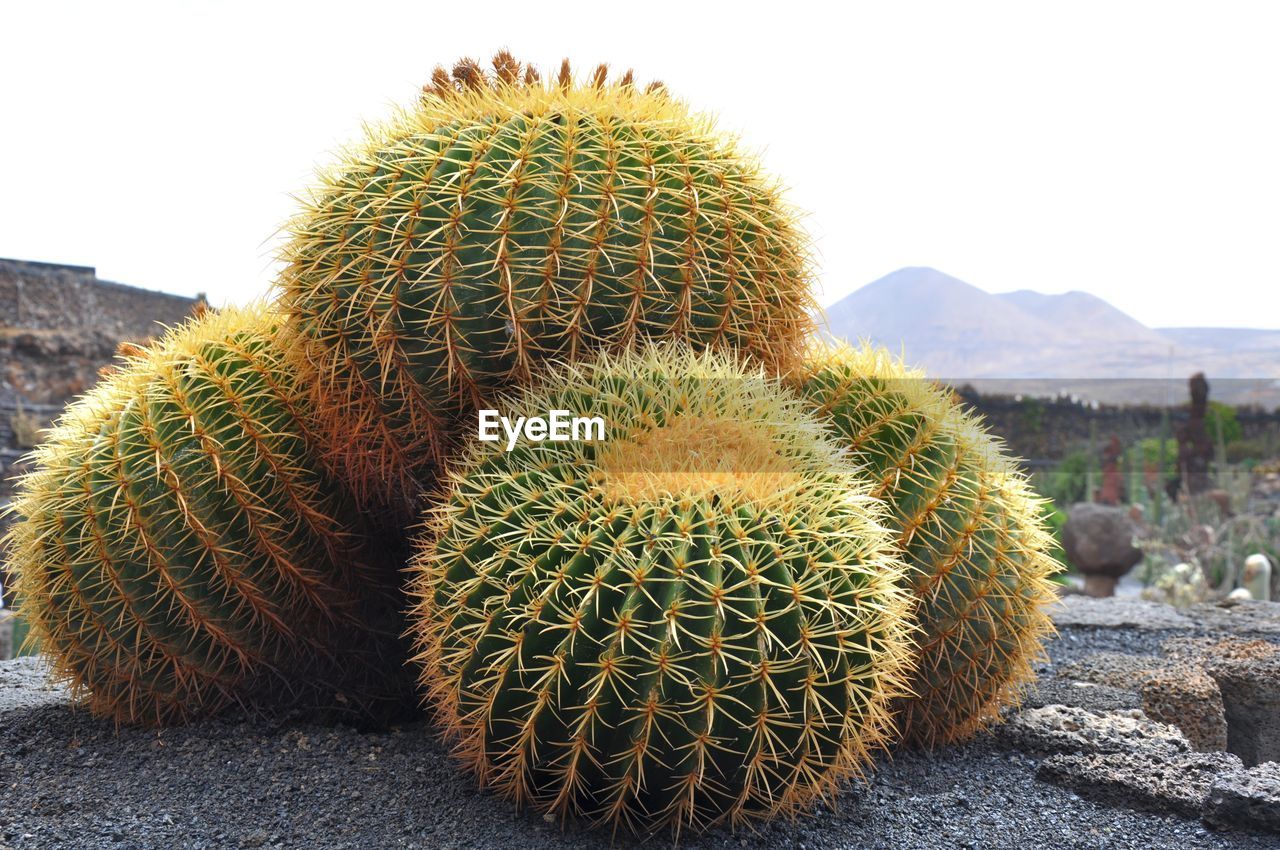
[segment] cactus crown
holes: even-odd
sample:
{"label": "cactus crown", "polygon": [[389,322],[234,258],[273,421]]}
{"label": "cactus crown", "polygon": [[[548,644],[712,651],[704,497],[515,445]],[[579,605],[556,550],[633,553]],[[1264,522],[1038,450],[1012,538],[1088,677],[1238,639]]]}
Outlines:
{"label": "cactus crown", "polygon": [[713,496],[765,504],[784,510],[804,480],[794,461],[779,452],[770,434],[755,423],[687,415],[669,421],[659,429],[642,431],[602,452],[597,461],[604,483],[604,497],[610,501],[635,501],[671,495]]}
{"label": "cactus crown", "polygon": [[523,443],[510,452],[480,444],[459,467],[415,561],[414,620],[427,693],[458,742],[458,753],[483,781],[524,805],[641,831],[667,824],[678,830],[799,811],[858,771],[891,728],[888,700],[900,692],[910,649],[901,571],[865,482],[792,394],[728,358],[668,345],[558,369],[540,387],[511,401],[522,410],[591,410],[610,425],[608,443]]}
{"label": "cactus crown", "polygon": [[459,101],[477,100],[477,114],[491,114],[491,106],[479,105],[496,99],[514,103],[520,94],[536,97],[548,95],[565,96],[575,92],[602,91],[609,88],[651,96],[656,100],[667,96],[665,85],[659,81],[654,81],[641,88],[636,87],[633,71],[629,69],[612,83],[609,79],[609,65],[598,64],[585,85],[576,85],[569,58],[563,60],[554,79],[544,85],[541,74],[533,64],[520,62],[509,51],[501,50],[493,57],[491,71],[472,58],[463,58],[454,65],[451,73],[442,66],[436,66],[431,75],[431,82],[423,87],[422,98],[425,105],[435,101],[452,103],[450,114],[454,114]]}

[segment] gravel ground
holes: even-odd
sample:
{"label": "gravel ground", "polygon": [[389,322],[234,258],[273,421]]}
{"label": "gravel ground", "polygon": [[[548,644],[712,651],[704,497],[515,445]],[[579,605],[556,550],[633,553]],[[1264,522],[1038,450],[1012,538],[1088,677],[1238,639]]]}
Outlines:
{"label": "gravel ground", "polygon": [[[161,732],[114,728],[70,707],[63,691],[46,687],[38,660],[0,662],[0,850],[27,848],[453,848],[573,848],[610,846],[608,834],[561,829],[481,792],[455,770],[427,726],[418,722],[373,734],[300,722],[291,724],[232,716]],[[814,817],[733,833],[723,831],[681,842],[687,848],[1278,848],[1277,836],[1213,832],[1196,820],[1102,806],[1033,779],[1037,760],[985,738],[931,754],[901,752],[885,760],[869,784],[851,788]],[[1054,664],[1096,651],[1156,652],[1166,633],[1071,627],[1049,647]],[[665,833],[636,845],[649,847],[671,846]],[[1046,665],[1041,674],[1048,683],[1053,667]]]}

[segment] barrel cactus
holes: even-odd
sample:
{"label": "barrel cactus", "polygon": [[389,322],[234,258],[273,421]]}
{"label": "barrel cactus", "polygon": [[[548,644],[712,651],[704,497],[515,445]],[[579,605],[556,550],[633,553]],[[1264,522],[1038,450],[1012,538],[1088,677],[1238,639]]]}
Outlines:
{"label": "barrel cactus", "polygon": [[611,81],[604,65],[585,80],[574,80],[567,62],[552,80],[501,52],[489,72],[467,59],[450,72],[438,69],[416,105],[379,126],[321,177],[288,229],[280,287],[326,380],[321,388],[331,457],[363,492],[382,497],[429,479],[445,449],[451,413],[503,386],[528,380],[542,361],[574,359],[599,349],[617,350],[649,338],[677,338],[697,347],[734,350],[772,368],[795,358],[810,324],[809,249],[775,183],[738,145],[657,85],[638,87],[630,73]]}
{"label": "barrel cactus", "polygon": [[943,391],[881,349],[816,346],[795,375],[795,386],[836,430],[876,481],[873,493],[887,503],[903,554],[910,567],[904,583],[918,601],[916,616],[920,630],[920,657],[910,687],[914,695],[900,699],[900,728],[906,740],[928,746],[964,739],[995,717],[1001,707],[1016,702],[1021,686],[1035,678],[1031,665],[1042,653],[1042,638],[1052,629],[1045,607],[1056,598],[1050,576],[1059,569],[1041,519],[1041,505],[995,439]]}
{"label": "barrel cactus", "polygon": [[691,829],[799,811],[857,771],[890,731],[889,701],[900,692],[911,645],[901,565],[867,485],[797,398],[775,382],[718,354],[661,346],[564,367],[511,405],[517,410],[589,411],[609,424],[606,442],[521,440],[509,453],[502,444],[480,443],[459,465],[413,564],[411,628],[416,630],[424,689],[457,742],[457,753],[485,785],[550,817],[577,818],[637,831],[660,828]]}
{"label": "barrel cactus", "polygon": [[311,449],[303,407],[309,374],[280,341],[281,320],[267,309],[207,313],[172,331],[151,348],[125,351],[118,367],[68,408],[35,455],[36,468],[20,482],[8,548],[21,609],[54,670],[95,713],[125,723],[165,725],[216,711],[232,703],[331,708],[362,717],[392,707],[405,692],[394,666],[380,660],[394,655],[398,624],[387,618],[394,609],[394,569],[379,573],[377,557],[358,546],[353,503],[323,470]]}

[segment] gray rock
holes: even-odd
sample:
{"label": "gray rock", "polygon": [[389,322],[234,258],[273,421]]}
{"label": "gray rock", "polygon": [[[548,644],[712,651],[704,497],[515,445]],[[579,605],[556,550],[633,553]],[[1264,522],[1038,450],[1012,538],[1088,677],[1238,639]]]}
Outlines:
{"label": "gray rock", "polygon": [[1280,636],[1280,602],[1248,601],[1224,603],[1203,603],[1191,606],[1187,613],[1199,627],[1206,631],[1241,635]]}
{"label": "gray rock", "polygon": [[1062,754],[1050,756],[1037,769],[1037,778],[1072,790],[1081,796],[1101,803],[1162,812],[1170,812],[1189,817],[1200,817],[1212,785],[1221,773],[1243,771],[1239,758],[1229,753],[1164,752],[1142,749],[1129,752]]}
{"label": "gray rock", "polygon": [[1112,596],[1117,579],[1142,560],[1143,554],[1133,543],[1139,532],[1126,509],[1094,503],[1079,503],[1072,506],[1062,532],[1063,546],[1068,559],[1086,578],[1085,590],[1090,596]]}
{"label": "gray rock", "polygon": [[1010,746],[1037,753],[1113,753],[1143,750],[1155,753],[1173,754],[1190,752],[1190,744],[1176,727],[1151,721],[1139,710],[1097,713],[1063,705],[1050,705],[1042,707],[1026,709],[1013,714],[996,731],[996,736]]}
{"label": "gray rock", "polygon": [[1141,683],[1142,710],[1152,720],[1178,726],[1196,751],[1205,752],[1225,751],[1228,747],[1227,724],[1222,693],[1215,680],[1197,666],[1179,665],[1151,675]]}
{"label": "gray rock", "polygon": [[1022,703],[1022,708],[1038,708],[1055,704],[1084,709],[1093,712],[1128,711],[1141,709],[1141,698],[1131,690],[1062,678],[1049,678],[1040,681],[1026,690]]}
{"label": "gray rock", "polygon": [[1269,658],[1224,658],[1206,661],[1205,668],[1221,689],[1227,724],[1227,749],[1237,754],[1249,765],[1280,760],[1280,651],[1273,651]]}
{"label": "gray rock", "polygon": [[1143,682],[1155,673],[1163,670],[1170,664],[1166,660],[1150,655],[1136,655],[1112,652],[1100,652],[1061,665],[1057,671],[1058,676],[1079,681],[1138,692]]}
{"label": "gray rock", "polygon": [[[224,850],[267,834],[267,847],[349,850],[360,848],[587,850],[615,845],[620,850],[658,850],[674,845],[666,832],[634,839],[572,824],[549,823],[484,790],[458,767],[436,730],[425,720],[377,731],[264,719],[238,712],[162,731],[117,727],[72,707],[65,688],[43,684],[45,665],[37,658],[0,663],[0,847],[100,850]],[[1123,850],[1277,850],[1274,835],[1214,831],[1196,819],[1100,806],[1067,789],[1035,779],[1038,760],[985,735],[969,743],[930,750],[903,750],[879,761],[866,782],[852,782],[810,818],[782,818],[732,831],[726,826],[702,836],[680,835],[681,850],[738,850],[743,847],[890,850],[1018,850],[1035,847]],[[1156,651],[1165,635],[1101,628],[1062,632],[1048,650],[1059,661],[1105,650]],[[1048,684],[1070,685],[1049,673]]]}
{"label": "gray rock", "polygon": [[1196,626],[1195,622],[1170,605],[1146,600],[1125,598],[1112,598],[1100,599],[1077,595],[1064,597],[1049,610],[1056,626],[1060,629],[1076,627],[1123,629],[1191,631]]}
{"label": "gray rock", "polygon": [[1165,642],[1165,652],[1176,658],[1200,665],[1214,680],[1221,692],[1227,728],[1227,750],[1236,754],[1248,765],[1280,760],[1280,646],[1264,641],[1229,638],[1178,638]]}
{"label": "gray rock", "polygon": [[1280,763],[1268,762],[1240,772],[1230,772],[1219,775],[1212,784],[1204,804],[1203,817],[1206,822],[1220,829],[1239,829],[1243,828],[1280,833]]}
{"label": "gray rock", "polygon": [[0,665],[0,709],[12,706],[28,707],[57,702],[65,699],[65,692],[61,687],[48,681],[49,667],[41,656],[28,656],[9,660]]}

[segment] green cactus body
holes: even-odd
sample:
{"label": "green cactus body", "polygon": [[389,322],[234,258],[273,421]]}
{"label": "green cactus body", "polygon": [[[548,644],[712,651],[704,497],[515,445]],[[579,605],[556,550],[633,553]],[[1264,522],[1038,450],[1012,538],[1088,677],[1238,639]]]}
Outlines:
{"label": "green cactus body", "polygon": [[380,127],[326,174],[290,227],[281,288],[328,380],[323,389],[331,453],[350,480],[377,496],[431,476],[453,409],[487,397],[493,388],[526,381],[546,359],[557,362],[654,338],[677,338],[697,347],[736,351],[771,367],[793,361],[810,326],[808,249],[773,181],[762,174],[756,162],[657,85],[641,90],[627,77],[607,83],[603,65],[589,82],[573,82],[566,63],[558,80],[544,83],[529,69],[500,53],[490,75],[466,60],[450,75],[439,69],[417,106]]}
{"label": "green cactus body", "polygon": [[358,710],[395,697],[394,675],[380,680],[387,666],[375,663],[381,640],[359,622],[378,616],[374,590],[381,581],[353,538],[354,507],[316,461],[303,422],[305,371],[276,339],[282,321],[263,309],[208,314],[172,331],[152,348],[136,350],[95,388],[70,406],[36,454],[36,470],[21,481],[14,507],[18,520],[8,535],[20,606],[58,678],[68,681],[95,713],[126,723],[164,724],[219,710],[232,702],[251,703],[310,692],[317,701],[340,692]]}
{"label": "green cactus body", "polygon": [[920,630],[920,655],[910,687],[914,695],[899,700],[899,725],[906,740],[930,746],[966,738],[997,716],[1000,708],[1016,701],[1021,687],[1035,676],[1031,664],[1042,655],[1042,638],[1052,629],[1045,607],[1056,598],[1050,576],[1060,567],[1048,553],[1052,546],[1040,520],[1040,505],[997,442],[943,392],[881,350],[843,346],[815,349],[795,377],[795,386],[834,427],[877,483],[872,492],[887,503],[904,557],[911,568],[904,582],[918,601],[916,616]]}
{"label": "green cactus body", "polygon": [[667,825],[678,830],[797,812],[856,772],[890,732],[889,702],[900,690],[911,648],[903,570],[866,486],[796,397],[775,383],[712,354],[662,346],[557,370],[541,388],[514,400],[514,409],[589,411],[608,422],[607,442],[520,442],[512,452],[482,444],[461,463],[415,562],[411,627],[416,630],[426,692],[458,742],[458,753],[484,783],[518,802],[552,814],[644,831]]}

